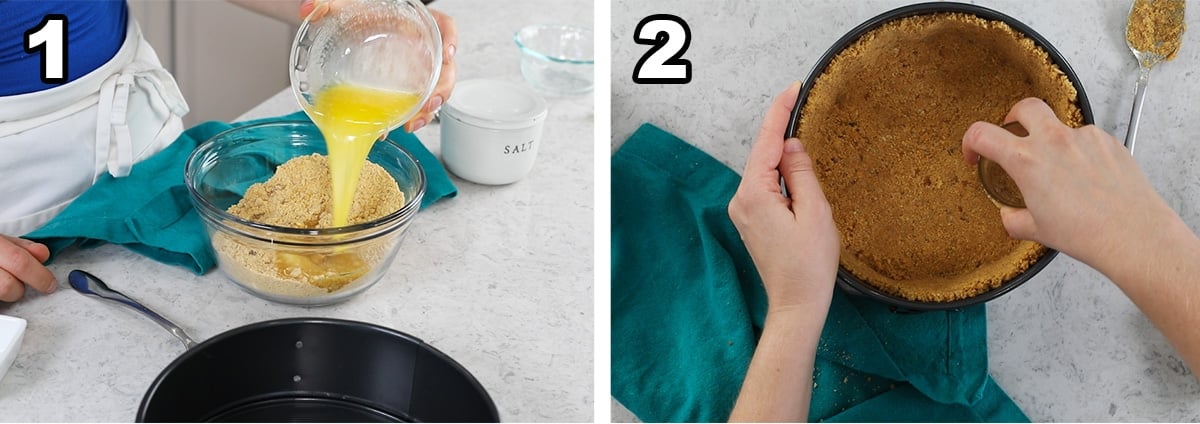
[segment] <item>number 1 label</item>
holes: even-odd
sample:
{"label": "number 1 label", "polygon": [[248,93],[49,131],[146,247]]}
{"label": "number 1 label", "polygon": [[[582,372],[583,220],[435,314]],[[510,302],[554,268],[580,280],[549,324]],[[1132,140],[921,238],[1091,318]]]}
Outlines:
{"label": "number 1 label", "polygon": [[638,23],[634,31],[634,41],[639,44],[645,44],[654,46],[637,62],[633,71],[633,82],[640,84],[688,84],[692,77],[691,62],[680,58],[690,45],[690,30],[685,21],[675,15],[657,14],[646,17]]}
{"label": "number 1 label", "polygon": [[37,26],[25,32],[24,48],[25,52],[30,54],[41,53],[41,69],[40,78],[42,82],[49,84],[60,84],[66,82],[67,56],[66,30],[67,20],[66,16],[61,14],[51,14],[45,16],[42,22]]}

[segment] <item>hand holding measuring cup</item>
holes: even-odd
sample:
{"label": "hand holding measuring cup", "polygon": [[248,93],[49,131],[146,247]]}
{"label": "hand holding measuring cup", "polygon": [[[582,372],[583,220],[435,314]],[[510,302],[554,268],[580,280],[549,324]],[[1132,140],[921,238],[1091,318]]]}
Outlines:
{"label": "hand holding measuring cup", "polygon": [[[434,9],[427,9],[433,17],[441,34],[442,46],[442,60],[440,74],[434,91],[419,114],[411,118],[405,126],[406,131],[414,132],[432,122],[440,108],[450,96],[456,82],[456,63],[454,59],[457,48],[457,29],[454,19],[449,15]],[[318,19],[328,12],[330,7],[335,7],[337,2],[318,2],[314,0],[304,0],[300,7],[300,16],[302,20],[315,12],[313,19]],[[432,0],[423,2],[427,5]]]}
{"label": "hand holding measuring cup", "polygon": [[[426,105],[436,89],[443,64],[443,44],[437,21],[423,4],[414,0],[340,0],[318,4],[301,24],[291,50],[291,86],[301,106],[320,130],[326,142],[332,186],[332,225],[339,227],[347,224],[361,169],[374,142],[396,128],[438,105]],[[417,118],[412,127],[424,125],[426,118]]]}
{"label": "hand holding measuring cup", "polygon": [[413,132],[432,121],[437,111],[449,97],[456,81],[455,59],[457,31],[453,18],[436,10],[427,9],[419,2],[412,0],[374,1],[347,0],[305,1],[300,6],[299,13],[303,21],[292,50],[292,71],[293,89],[305,110],[312,115],[311,107],[315,95],[323,88],[336,83],[348,83],[418,95],[420,107],[393,114],[388,123],[389,129],[404,124],[407,131]]}
{"label": "hand holding measuring cup", "polygon": [[1118,140],[1094,126],[1071,128],[1063,124],[1049,107],[1039,99],[1030,98],[1018,102],[1005,118],[1005,122],[1019,122],[1030,134],[1021,138],[998,126],[977,121],[965,133],[962,146],[965,160],[974,165],[982,155],[999,164],[1020,187],[1027,209],[1001,207],[1001,216],[1008,234],[1016,238],[1038,241],[1093,266],[1126,249],[1130,242],[1153,232],[1154,228],[1179,219],[1155,191],[1130,154]]}

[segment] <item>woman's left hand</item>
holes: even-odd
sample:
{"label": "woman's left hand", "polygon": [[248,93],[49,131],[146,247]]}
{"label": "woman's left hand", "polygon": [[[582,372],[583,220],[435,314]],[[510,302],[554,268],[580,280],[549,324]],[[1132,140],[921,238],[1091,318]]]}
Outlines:
{"label": "woman's left hand", "polygon": [[[751,149],[740,184],[728,207],[728,213],[746,246],[761,277],[768,297],[768,315],[778,310],[797,308],[813,311],[823,318],[831,302],[840,252],[839,234],[833,221],[831,209],[814,172],[813,163],[800,141],[785,132],[801,86],[797,82],[780,94],[767,112],[756,141]],[[781,175],[789,192],[787,196],[782,193],[780,182]]]}
{"label": "woman's left hand", "polygon": [[441,36],[443,45],[442,66],[439,78],[434,90],[421,112],[412,118],[404,128],[409,132],[415,132],[433,120],[438,110],[450,96],[456,81],[456,65],[454,59],[457,41],[457,29],[453,17],[433,9],[428,9],[436,20]]}

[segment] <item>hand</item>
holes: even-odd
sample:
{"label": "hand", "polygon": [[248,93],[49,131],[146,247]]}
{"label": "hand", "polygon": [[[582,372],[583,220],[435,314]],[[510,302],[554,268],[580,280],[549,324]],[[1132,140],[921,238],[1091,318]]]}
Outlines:
{"label": "hand", "polygon": [[[436,113],[450,96],[456,81],[456,63],[454,59],[456,53],[457,35],[457,29],[454,19],[445,13],[432,9],[428,9],[437,23],[443,44],[441,69],[438,81],[429,99],[419,113],[412,117],[405,126],[405,130],[411,133],[422,128],[433,120]],[[299,14],[302,20],[311,13],[317,13],[312,19],[318,19],[328,11],[333,0],[320,2],[313,0],[303,0],[300,5]]]}
{"label": "hand", "polygon": [[[740,184],[728,207],[729,216],[738,230],[763,280],[768,296],[768,312],[800,306],[822,306],[821,317],[828,309],[834,285],[840,250],[839,234],[834,224],[830,207],[813,172],[813,164],[798,139],[790,138],[785,141],[786,127],[798,95],[799,83],[795,83],[778,96],[766,114],[762,127],[750,152]],[[783,195],[779,185],[781,173],[791,198]]]}
{"label": "hand", "polygon": [[[814,174],[812,162],[798,139],[786,137],[786,127],[798,95],[799,83],[795,83],[778,96],[766,114],[762,127],[750,152],[741,182],[728,208],[729,215],[742,237],[762,279],[768,296],[768,309],[762,332],[730,418],[730,422],[753,421],[802,421],[807,419],[812,387],[812,377],[819,338],[830,306],[840,251],[839,235],[833,221],[831,209]],[[780,183],[781,174],[788,190],[788,197],[782,194]]]}
{"label": "hand", "polygon": [[433,9],[428,9],[436,20],[441,36],[443,45],[442,66],[438,81],[433,92],[421,113],[413,117],[406,126],[405,130],[411,133],[420,129],[433,120],[436,113],[450,96],[456,81],[456,65],[454,59],[456,52],[457,30],[453,17]]}
{"label": "hand", "polygon": [[26,284],[41,293],[52,293],[57,287],[57,281],[51,272],[41,264],[49,258],[49,250],[45,245],[24,239],[0,235],[0,301],[9,302],[14,302],[23,298]]}
{"label": "hand", "polygon": [[1140,237],[1156,233],[1155,229],[1180,219],[1157,194],[1131,155],[1118,140],[1094,126],[1073,129],[1063,124],[1049,107],[1039,99],[1029,98],[1018,102],[1010,111],[1005,122],[1019,121],[1028,131],[1030,136],[1020,138],[995,125],[977,121],[965,133],[962,146],[965,159],[974,165],[980,155],[990,158],[1006,170],[1017,184],[1026,202],[1027,209],[1001,207],[1001,215],[1005,228],[1012,237],[1036,241],[1061,251],[1103,271],[1104,265],[1134,246]]}

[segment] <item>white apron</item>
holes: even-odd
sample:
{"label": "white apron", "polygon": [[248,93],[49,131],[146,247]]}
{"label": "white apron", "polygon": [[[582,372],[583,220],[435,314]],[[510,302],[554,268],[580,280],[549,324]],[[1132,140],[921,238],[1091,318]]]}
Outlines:
{"label": "white apron", "polygon": [[162,66],[151,46],[144,40],[134,19],[130,17],[124,42],[115,56],[99,68],[67,84],[36,92],[10,96],[0,96],[0,234],[19,236],[38,228],[55,216],[106,172],[116,177],[127,176],[133,164],[158,152],[174,141],[183,130],[181,118],[189,110],[173,78]]}

